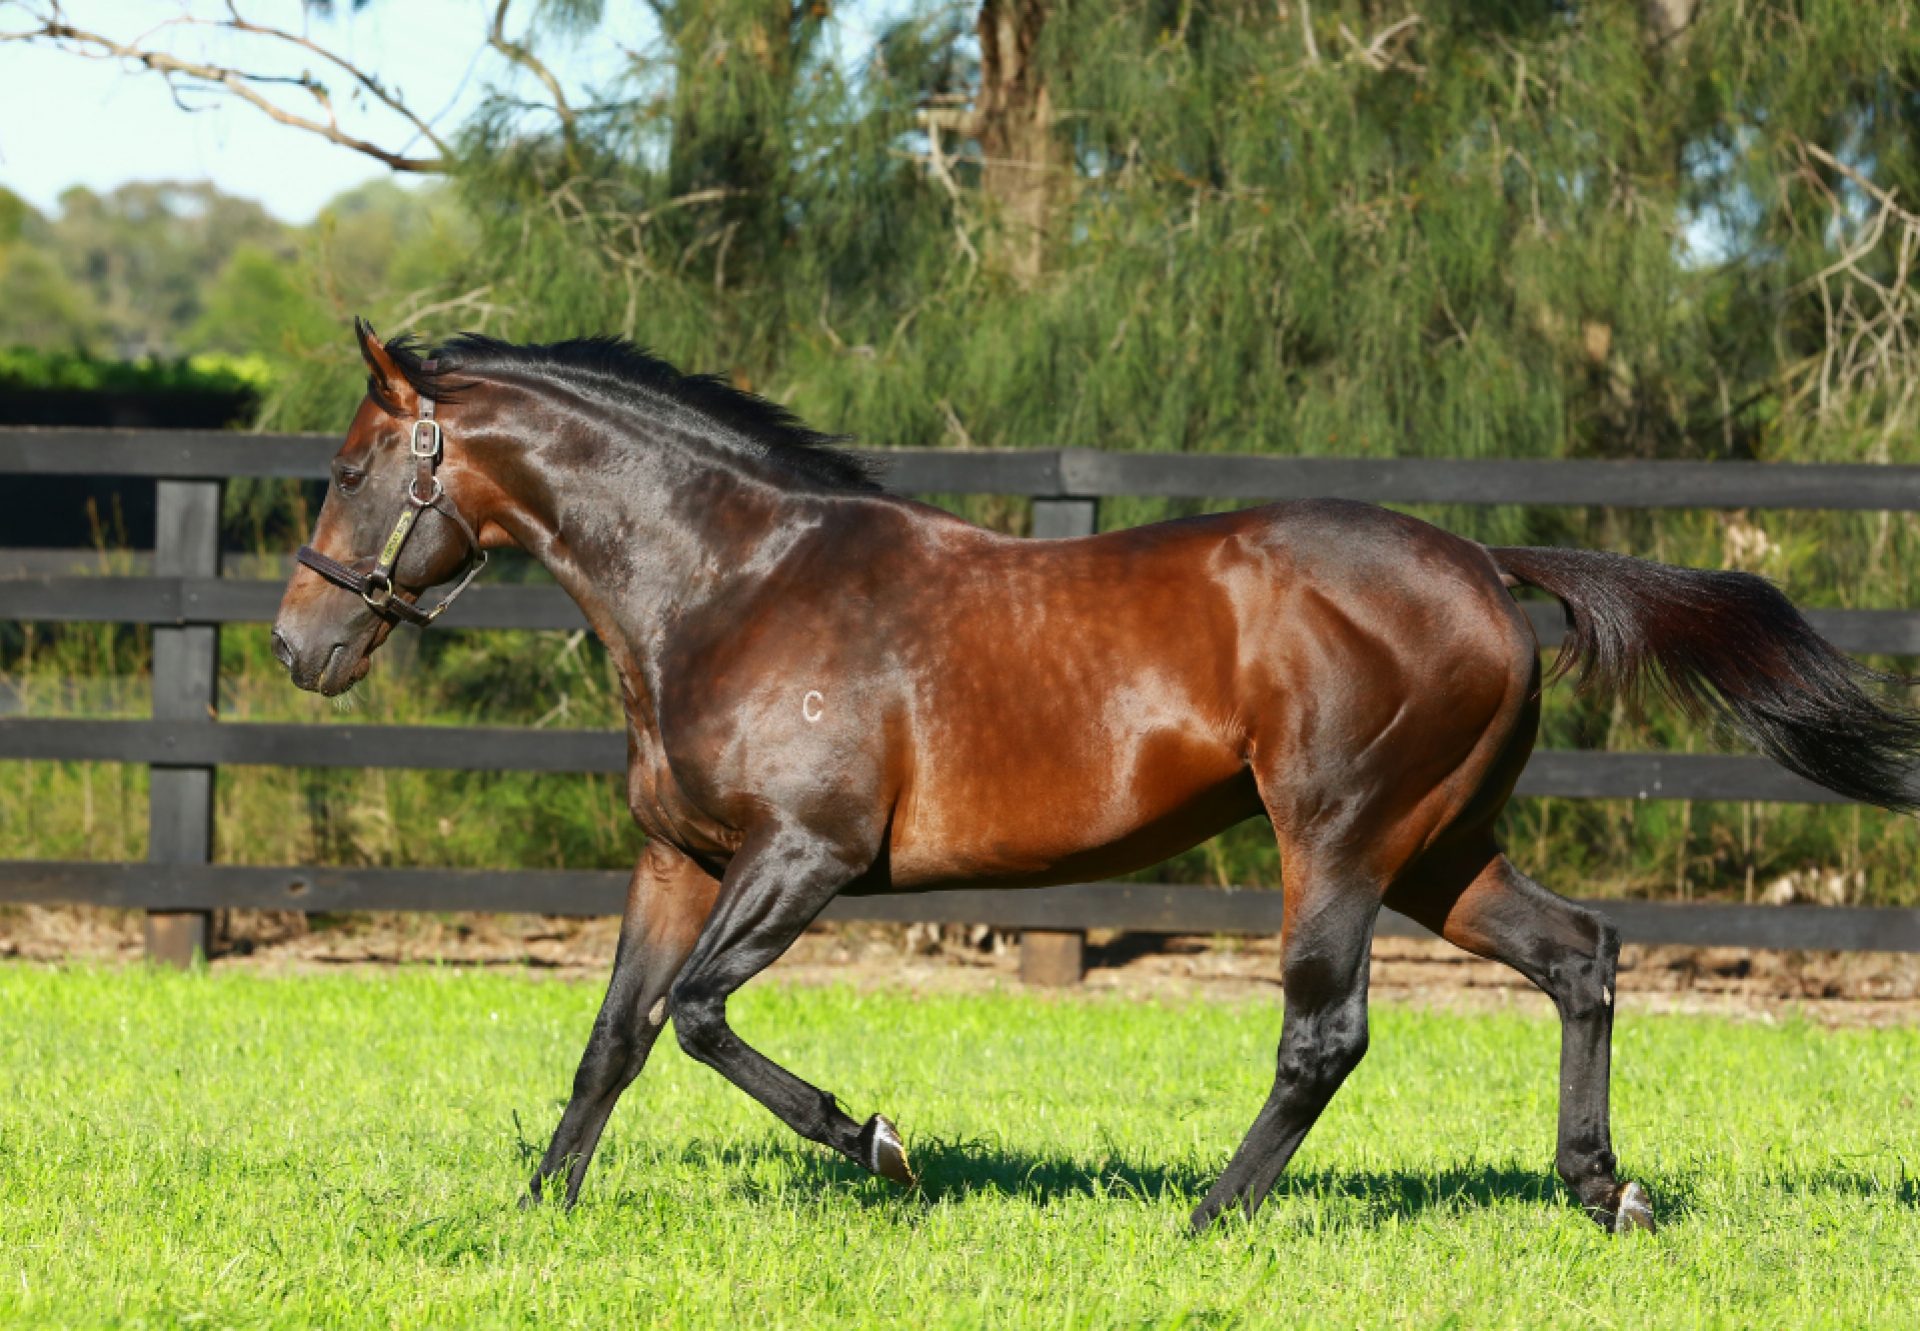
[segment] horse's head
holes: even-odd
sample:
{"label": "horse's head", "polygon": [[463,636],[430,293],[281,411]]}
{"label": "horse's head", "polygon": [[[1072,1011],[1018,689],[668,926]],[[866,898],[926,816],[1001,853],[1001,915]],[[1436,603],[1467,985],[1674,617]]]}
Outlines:
{"label": "horse's head", "polygon": [[370,373],[367,393],[332,464],[330,485],[312,536],[289,583],[272,631],[273,651],[299,687],[336,697],[368,674],[373,654],[401,618],[422,625],[438,613],[417,607],[418,595],[465,572],[469,578],[485,560],[471,529],[456,507],[459,464],[446,465],[436,403],[421,390],[427,375],[416,354],[402,342],[383,346],[367,324],[356,320],[356,334]]}

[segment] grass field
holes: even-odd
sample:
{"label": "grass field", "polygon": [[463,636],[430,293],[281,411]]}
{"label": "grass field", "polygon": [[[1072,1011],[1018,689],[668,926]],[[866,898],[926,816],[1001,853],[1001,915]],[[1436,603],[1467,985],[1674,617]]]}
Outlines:
{"label": "grass field", "polygon": [[1920,1326],[1920,1029],[1847,1031],[1626,1013],[1617,1041],[1616,1136],[1626,1169],[1652,1187],[1666,1222],[1658,1236],[1613,1241],[1569,1206],[1550,1179],[1556,1028],[1544,1018],[1376,1008],[1373,1047],[1259,1217],[1190,1239],[1185,1217],[1264,1096],[1278,1024],[1277,1005],[1001,995],[921,997],[757,984],[733,1003],[740,1030],[861,1115],[881,1109],[902,1124],[927,1187],[903,1197],[801,1141],[667,1040],[616,1116],[578,1210],[513,1208],[531,1156],[551,1128],[599,995],[593,987],[521,976],[426,969],[316,977],[33,969],[0,967],[0,1324],[84,1326],[1213,1326]]}

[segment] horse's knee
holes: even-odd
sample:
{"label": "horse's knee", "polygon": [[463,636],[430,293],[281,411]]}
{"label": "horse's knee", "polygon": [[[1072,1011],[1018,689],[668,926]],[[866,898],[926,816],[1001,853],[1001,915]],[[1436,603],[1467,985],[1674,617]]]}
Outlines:
{"label": "horse's knee", "polygon": [[1370,1041],[1364,1007],[1342,1006],[1301,1023],[1295,1030],[1283,1033],[1276,1076],[1285,1085],[1325,1090],[1329,1095],[1363,1059]]}

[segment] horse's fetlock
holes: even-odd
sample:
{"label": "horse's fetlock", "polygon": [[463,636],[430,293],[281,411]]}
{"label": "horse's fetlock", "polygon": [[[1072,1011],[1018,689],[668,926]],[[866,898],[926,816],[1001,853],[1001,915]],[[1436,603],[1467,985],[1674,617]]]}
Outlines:
{"label": "horse's fetlock", "polygon": [[1556,1157],[1556,1171],[1569,1188],[1586,1203],[1603,1194],[1609,1198],[1617,1185],[1616,1173],[1617,1159],[1609,1149],[1575,1145],[1561,1148]]}

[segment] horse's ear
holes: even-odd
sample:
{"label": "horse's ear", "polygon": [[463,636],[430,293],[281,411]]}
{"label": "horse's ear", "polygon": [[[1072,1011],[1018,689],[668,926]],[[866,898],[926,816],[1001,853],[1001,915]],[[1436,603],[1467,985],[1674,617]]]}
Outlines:
{"label": "horse's ear", "polygon": [[418,394],[368,322],[363,318],[355,316],[354,327],[361,354],[370,371],[369,394],[384,408],[395,415],[410,415],[418,406]]}

